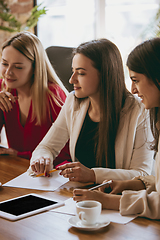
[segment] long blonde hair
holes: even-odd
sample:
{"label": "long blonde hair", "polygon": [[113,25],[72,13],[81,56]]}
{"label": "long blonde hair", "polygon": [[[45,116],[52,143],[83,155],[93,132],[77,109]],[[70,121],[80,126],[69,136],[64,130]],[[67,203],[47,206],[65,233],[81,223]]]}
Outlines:
{"label": "long blonde hair", "polygon": [[[10,46],[10,45],[16,49],[29,59],[32,63],[34,75],[32,84],[31,88],[32,104],[33,111],[32,120],[36,119],[37,124],[39,125],[43,122],[44,122],[47,116],[47,110],[49,106],[49,104],[47,101],[47,96],[49,96],[50,102],[52,105],[51,99],[53,99],[55,103],[59,106],[62,106],[63,102],[62,101],[58,95],[56,97],[49,89],[49,83],[55,83],[53,84],[58,85],[62,88],[67,96],[68,92],[58,77],[54,70],[40,41],[35,35],[29,32],[25,31],[26,32],[21,32],[17,34],[5,41],[2,47],[2,52],[5,47]],[[55,89],[56,91],[56,86]]]}

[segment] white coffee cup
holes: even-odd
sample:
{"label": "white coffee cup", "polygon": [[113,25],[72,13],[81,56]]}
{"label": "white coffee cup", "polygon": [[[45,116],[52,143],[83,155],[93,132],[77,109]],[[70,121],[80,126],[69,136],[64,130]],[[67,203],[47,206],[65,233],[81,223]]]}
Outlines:
{"label": "white coffee cup", "polygon": [[100,202],[91,200],[84,200],[86,201],[77,202],[76,204],[76,208],[77,214],[80,220],[83,225],[95,225],[101,213],[102,208],[102,204]]}

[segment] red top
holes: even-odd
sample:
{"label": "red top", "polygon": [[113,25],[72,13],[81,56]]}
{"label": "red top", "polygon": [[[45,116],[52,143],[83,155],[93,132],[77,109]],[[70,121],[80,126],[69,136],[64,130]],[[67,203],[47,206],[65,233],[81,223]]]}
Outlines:
{"label": "red top", "polygon": [[[36,125],[36,120],[32,121],[31,122],[32,110],[32,101],[31,103],[28,115],[24,128],[21,124],[20,119],[20,113],[19,104],[17,100],[13,105],[12,111],[4,112],[0,109],[0,130],[2,129],[3,125],[5,126],[6,134],[9,148],[12,148],[18,151],[18,156],[23,158],[30,159],[33,151],[39,143],[43,138],[51,126],[52,124],[56,119],[61,109],[52,99],[52,106],[51,103],[49,104],[50,110],[50,117],[48,112],[48,114],[47,120],[41,125]],[[70,160],[71,158],[69,153],[69,149],[68,142],[57,158],[59,159],[55,159],[56,165],[66,160]],[[58,95],[62,100],[64,102],[66,98],[65,94],[61,88],[57,85],[55,90],[52,83],[49,88],[53,93],[53,94],[57,96]],[[14,88],[11,93],[15,96],[17,96],[17,92]],[[2,81],[3,80],[0,80],[0,85]]]}

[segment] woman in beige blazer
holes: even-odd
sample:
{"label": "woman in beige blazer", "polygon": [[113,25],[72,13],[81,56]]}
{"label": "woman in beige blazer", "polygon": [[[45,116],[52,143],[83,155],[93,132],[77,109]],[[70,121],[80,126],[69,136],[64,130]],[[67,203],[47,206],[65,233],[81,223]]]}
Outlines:
{"label": "woman in beige blazer", "polygon": [[[139,216],[147,217],[153,219],[160,219],[160,142],[159,138],[160,124],[160,70],[159,72],[160,64],[160,38],[156,38],[146,41],[138,46],[130,53],[128,57],[127,64],[129,71],[130,77],[132,81],[132,93],[137,94],[140,98],[146,109],[150,109],[151,127],[153,133],[154,139],[151,147],[155,150],[156,154],[155,173],[155,177],[151,175],[149,176],[139,176],[131,180],[119,181],[115,181],[113,180],[111,184],[108,184],[100,189],[101,191],[96,191],[90,192],[86,190],[74,190],[74,200],[78,201],[86,199],[95,199],[102,202],[104,208],[111,209],[119,209],[122,215],[135,214]],[[104,193],[107,188],[108,191],[109,187],[111,190],[110,194]],[[120,193],[123,195],[116,195]]]}
{"label": "woman in beige blazer", "polygon": [[73,73],[70,79],[70,83],[74,85],[74,91],[69,94],[57,120],[44,138],[34,152],[31,159],[30,167],[34,172],[39,173],[45,172],[46,176],[52,167],[53,161],[66,142],[70,139],[70,150],[72,163],[68,163],[59,167],[63,176],[68,178],[72,181],[101,183],[105,178],[120,179],[129,179],[140,175],[144,176],[150,174],[153,161],[153,152],[149,148],[148,140],[152,140],[152,135],[149,126],[149,118],[148,111],[144,109],[143,104],[126,89],[124,78],[123,66],[121,56],[119,50],[113,43],[106,39],[101,39],[84,43],[75,49],[72,64]]}

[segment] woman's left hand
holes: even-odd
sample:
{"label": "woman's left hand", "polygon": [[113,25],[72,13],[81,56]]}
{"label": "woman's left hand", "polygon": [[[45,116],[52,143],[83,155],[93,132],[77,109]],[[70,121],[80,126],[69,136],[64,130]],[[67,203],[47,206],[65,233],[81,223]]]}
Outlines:
{"label": "woman's left hand", "polygon": [[97,190],[91,191],[90,191],[86,189],[74,189],[73,192],[73,200],[75,201],[79,201],[77,202],[87,200],[93,200],[101,202],[103,197],[106,194],[104,193],[103,193]]}
{"label": "woman's left hand", "polygon": [[76,201],[93,200],[98,201],[102,203],[102,208],[106,209],[119,210],[119,203],[121,196],[113,194],[108,194],[101,192],[97,190],[90,191],[85,189],[74,189],[73,194],[73,200]]}
{"label": "woman's left hand", "polygon": [[61,175],[62,175],[67,178],[69,178],[70,181],[83,182],[95,182],[95,174],[93,169],[89,169],[79,162],[71,162],[73,163],[68,163],[60,166],[56,169],[61,170],[60,176]]}

